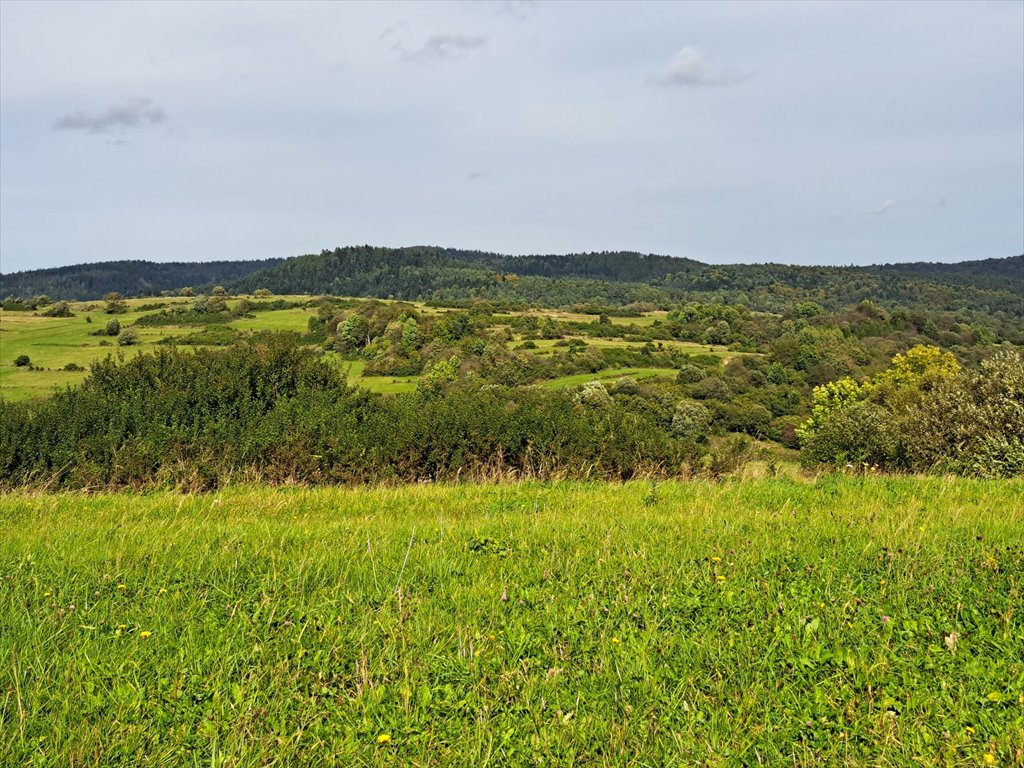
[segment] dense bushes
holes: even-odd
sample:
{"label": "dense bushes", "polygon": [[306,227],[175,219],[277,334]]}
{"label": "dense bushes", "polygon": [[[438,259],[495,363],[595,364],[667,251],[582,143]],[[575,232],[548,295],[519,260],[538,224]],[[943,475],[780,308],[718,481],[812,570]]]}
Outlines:
{"label": "dense bushes", "polygon": [[1016,351],[1002,351],[982,363],[978,371],[961,371],[953,357],[933,347],[917,347],[895,358],[890,368],[860,384],[847,378],[815,388],[811,418],[799,428],[804,461],[809,464],[866,464],[892,470],[937,471],[992,477],[1024,476],[1024,360]]}
{"label": "dense bushes", "polygon": [[471,388],[447,380],[414,394],[386,398],[347,386],[342,373],[284,334],[219,350],[164,350],[127,361],[110,359],[96,364],[80,389],[68,389],[45,401],[28,404],[0,403],[0,483],[7,486],[36,482],[75,488],[172,482],[207,487],[230,475],[245,474],[271,482],[332,482],[439,479],[500,474],[626,478],[646,472],[678,473],[697,450],[667,433],[652,416],[609,401],[599,409],[575,402],[570,392],[488,385]]}

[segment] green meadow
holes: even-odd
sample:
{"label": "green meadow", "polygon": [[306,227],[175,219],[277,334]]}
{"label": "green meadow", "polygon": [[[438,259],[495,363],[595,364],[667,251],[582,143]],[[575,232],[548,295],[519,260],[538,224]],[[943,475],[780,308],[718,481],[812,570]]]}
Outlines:
{"label": "green meadow", "polygon": [[390,766],[1017,765],[1024,764],[1024,481],[826,476],[814,482],[791,479],[650,484],[571,483],[335,488],[229,488],[213,494],[7,494],[0,499],[0,765]]}
{"label": "green meadow", "polygon": [[[111,355],[123,354],[127,358],[144,353],[152,353],[167,337],[182,337],[202,329],[194,326],[133,326],[140,317],[160,311],[152,307],[190,304],[194,299],[180,297],[126,300],[127,312],[115,315],[105,314],[103,302],[74,302],[69,306],[76,316],[68,318],[48,317],[39,313],[0,310],[0,397],[12,401],[46,398],[57,388],[79,385],[87,376],[90,364]],[[221,325],[241,332],[272,331],[305,332],[316,311],[313,306],[259,312],[251,316],[231,319]],[[362,376],[365,361],[338,361],[348,372],[350,380],[370,391],[390,394],[415,391],[419,376]],[[576,375],[545,381],[543,386],[571,386],[594,380],[609,380],[625,375],[636,375],[641,379],[673,370],[651,368],[610,368],[593,375]],[[712,354],[725,360],[736,355],[723,345],[705,345],[675,340],[660,342],[665,347],[701,354]],[[119,346],[116,338],[91,335],[116,318],[123,328],[134,327],[139,337],[137,344]],[[598,348],[640,348],[644,342],[592,338],[586,340],[587,346]],[[593,315],[539,309],[533,315],[580,322],[593,322]],[[644,327],[665,316],[665,312],[651,312],[641,317],[611,318],[613,324],[631,324]],[[558,340],[540,339],[535,342],[538,356],[550,355]],[[417,311],[437,315],[450,311],[416,302]],[[13,361],[23,353],[31,359],[32,368],[14,366]],[[311,296],[282,296],[273,298],[293,301],[309,301]],[[69,363],[84,370],[64,370]],[[239,299],[227,302],[232,308]]]}

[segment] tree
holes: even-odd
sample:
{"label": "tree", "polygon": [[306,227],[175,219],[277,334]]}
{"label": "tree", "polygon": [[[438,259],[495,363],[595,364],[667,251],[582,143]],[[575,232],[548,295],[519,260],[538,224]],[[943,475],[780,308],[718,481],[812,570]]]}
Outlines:
{"label": "tree", "polygon": [[418,324],[415,318],[409,317],[401,324],[401,347],[404,354],[408,356],[419,348],[421,341],[421,337]]}
{"label": "tree", "polygon": [[273,296],[273,292],[266,288],[259,288],[254,291],[254,298],[268,298]]}
{"label": "tree", "polygon": [[707,437],[711,423],[711,415],[707,408],[701,404],[692,400],[686,400],[677,404],[672,418],[671,429],[675,435],[686,440],[697,442]]}
{"label": "tree", "polygon": [[217,285],[212,289],[211,294],[213,296],[226,297],[227,293],[223,286]]}
{"label": "tree", "polygon": [[116,292],[109,292],[104,296],[105,306],[105,312],[108,314],[117,314],[127,312],[127,304],[120,293]]}
{"label": "tree", "polygon": [[337,344],[339,352],[346,353],[361,349],[370,343],[370,326],[366,318],[359,314],[351,314],[342,321],[337,327],[338,340]]}
{"label": "tree", "polygon": [[104,335],[114,337],[118,336],[122,330],[119,321],[116,319],[111,319],[106,325],[104,329]]}

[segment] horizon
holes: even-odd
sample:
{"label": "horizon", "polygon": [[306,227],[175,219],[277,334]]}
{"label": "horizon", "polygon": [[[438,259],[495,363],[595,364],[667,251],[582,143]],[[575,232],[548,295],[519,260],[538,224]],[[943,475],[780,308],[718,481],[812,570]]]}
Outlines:
{"label": "horizon", "polygon": [[584,5],[532,2],[426,4],[0,2],[0,274],[111,261],[197,262],[246,261],[319,253],[316,243],[344,240],[397,248],[408,242],[461,242],[464,249],[520,255],[629,251],[691,259],[710,265],[877,266],[905,263],[957,263],[1010,257],[1024,252],[1024,3],[608,3]]}
{"label": "horizon", "polygon": [[[337,246],[333,249],[282,257],[189,260],[163,260],[130,258],[70,263],[48,267],[32,268],[7,272],[0,270],[0,276],[4,277],[32,272],[66,269],[125,262],[137,262],[154,264],[197,265],[215,263],[240,263],[271,260],[283,261],[317,255],[323,251],[369,246],[398,250],[421,248],[486,253],[504,258],[538,258],[601,253],[601,251],[574,251],[562,253],[528,253],[512,254],[480,249],[469,249],[452,246],[418,245],[390,247],[368,244]],[[907,261],[858,264],[800,264],[780,261],[736,262],[720,263],[698,262],[707,267],[730,266],[773,266],[848,269],[867,269],[916,264],[936,265],[941,264],[951,265],[977,263],[988,261],[1024,258],[1024,253],[1000,257],[982,257],[957,261]],[[650,257],[693,260],[685,257],[656,253],[646,253],[630,249],[612,252]]]}

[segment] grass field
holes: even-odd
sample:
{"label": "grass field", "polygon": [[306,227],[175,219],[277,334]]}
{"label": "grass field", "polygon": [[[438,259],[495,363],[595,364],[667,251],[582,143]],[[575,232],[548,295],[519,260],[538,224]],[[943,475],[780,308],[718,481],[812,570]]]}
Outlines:
{"label": "grass field", "polygon": [[630,377],[639,380],[656,376],[665,376],[674,377],[677,373],[676,369],[626,367],[622,368],[606,369],[596,373],[578,374],[541,381],[540,385],[545,387],[554,388],[583,385],[591,381],[600,381],[606,383],[610,383],[622,377]]}
{"label": "grass field", "polygon": [[0,495],[0,765],[386,766],[1021,765],[1024,759],[1024,482],[828,477],[815,483],[786,480],[712,483],[544,484],[346,489],[228,489],[214,495]]}
{"label": "grass field", "polygon": [[[127,299],[128,312],[116,315],[106,315],[103,310],[103,302],[78,302],[70,304],[75,316],[70,318],[52,318],[29,312],[0,311],[0,397],[13,401],[47,397],[56,388],[79,384],[88,376],[88,371],[67,371],[63,368],[71,362],[85,369],[94,361],[122,353],[127,357],[153,351],[157,343],[168,336],[185,335],[200,330],[195,327],[166,326],[162,327],[136,327],[141,343],[126,347],[118,347],[116,338],[92,336],[92,332],[104,327],[110,319],[116,318],[124,328],[131,326],[140,316],[160,310],[142,310],[145,305],[191,303],[190,298]],[[227,325],[240,331],[270,330],[277,331],[305,331],[316,310],[306,307],[255,313],[252,317],[232,319]],[[410,392],[415,390],[418,377],[362,376],[363,363],[348,363],[350,381],[372,391],[386,393]],[[680,341],[667,341],[662,344],[694,353],[712,353],[726,360],[736,354],[721,346],[712,347]],[[641,343],[610,339],[587,338],[588,345],[596,347],[639,347]],[[550,310],[543,313],[562,319],[591,321],[594,317]],[[640,318],[613,318],[613,322],[628,321],[647,326],[664,312]],[[35,370],[14,366],[13,361],[21,354],[28,355]],[[538,340],[538,354],[551,354],[555,340]],[[597,376],[585,376],[582,381],[621,375],[612,370]],[[282,296],[274,298],[294,301],[309,300],[309,296]],[[415,304],[422,312],[441,313],[445,310]],[[553,386],[565,386],[576,382],[560,381]],[[236,299],[227,303],[233,307]]]}

